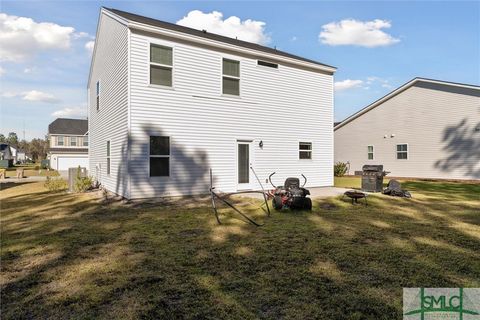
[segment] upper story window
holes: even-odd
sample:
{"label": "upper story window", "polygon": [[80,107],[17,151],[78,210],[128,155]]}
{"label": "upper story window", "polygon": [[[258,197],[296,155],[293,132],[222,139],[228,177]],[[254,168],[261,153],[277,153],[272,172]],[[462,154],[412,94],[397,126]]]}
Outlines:
{"label": "upper story window", "polygon": [[150,84],[172,87],[173,59],[172,48],[159,45],[155,44],[150,44]]}
{"label": "upper story window", "polygon": [[83,146],[88,146],[88,136],[84,136],[83,139]]}
{"label": "upper story window", "polygon": [[100,107],[100,103],[99,99],[100,95],[100,81],[97,81],[96,84],[96,107],[97,111],[98,111]]}
{"label": "upper story window", "polygon": [[299,159],[312,159],[312,143],[310,142],[299,142]]}
{"label": "upper story window", "polygon": [[77,137],[70,137],[70,146],[77,146]]}
{"label": "upper story window", "polygon": [[397,144],[397,159],[405,160],[408,159],[408,145],[406,144]]}
{"label": "upper story window", "polygon": [[64,137],[62,136],[58,136],[57,139],[57,146],[64,146]]}
{"label": "upper story window", "polygon": [[373,160],[374,158],[374,147],[372,145],[368,145],[370,146],[367,146],[367,156],[368,160]]}
{"label": "upper story window", "polygon": [[258,60],[257,63],[259,65],[271,68],[278,69],[278,64],[273,63],[260,60]]}
{"label": "upper story window", "polygon": [[222,75],[222,94],[234,95],[239,96],[240,94],[240,62],[238,61],[223,58]]}

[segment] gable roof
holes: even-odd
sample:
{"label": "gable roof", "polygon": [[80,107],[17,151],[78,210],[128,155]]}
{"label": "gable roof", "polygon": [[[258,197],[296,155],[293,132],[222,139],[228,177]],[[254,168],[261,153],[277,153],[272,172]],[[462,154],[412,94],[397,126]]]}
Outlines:
{"label": "gable roof", "polygon": [[380,105],[384,102],[390,99],[404,91],[409,88],[418,83],[426,83],[437,84],[468,89],[480,90],[480,86],[474,85],[451,82],[426,78],[416,77],[408,82],[379,99],[340,122],[334,126],[334,131],[342,127],[357,118]]}
{"label": "gable roof", "polygon": [[[220,42],[242,48],[249,49],[278,56],[308,63],[323,67],[325,71],[333,73],[336,69],[335,67],[302,57],[272,48],[245,41],[240,40],[208,32],[208,30],[199,30],[159,20],[131,13],[111,8],[107,8],[103,7],[103,9],[116,15],[130,22],[134,22],[146,25],[169,30],[197,37]],[[127,26],[131,27],[133,26],[129,25]]]}
{"label": "gable roof", "polygon": [[58,118],[49,124],[48,131],[49,134],[62,134],[81,135],[85,135],[88,131],[88,120],[78,119],[74,119]]}

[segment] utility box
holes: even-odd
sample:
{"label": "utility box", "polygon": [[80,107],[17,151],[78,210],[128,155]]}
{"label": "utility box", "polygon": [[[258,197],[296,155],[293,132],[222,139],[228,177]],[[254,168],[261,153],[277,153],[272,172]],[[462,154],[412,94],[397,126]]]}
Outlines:
{"label": "utility box", "polygon": [[77,176],[82,177],[87,177],[87,169],[84,167],[76,167],[74,168],[69,168],[68,171],[68,182],[69,192],[75,192],[74,188],[75,182],[75,178],[76,180]]}
{"label": "utility box", "polygon": [[381,192],[383,189],[383,177],[387,174],[383,169],[383,165],[364,165],[362,168],[362,190],[369,192]]}

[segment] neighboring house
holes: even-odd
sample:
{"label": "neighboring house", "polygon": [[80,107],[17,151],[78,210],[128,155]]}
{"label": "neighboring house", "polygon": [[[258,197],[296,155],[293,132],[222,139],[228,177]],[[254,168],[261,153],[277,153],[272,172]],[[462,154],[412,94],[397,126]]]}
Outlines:
{"label": "neighboring house", "polygon": [[480,86],[420,78],[416,78],[351,116],[335,126],[335,161],[350,162],[350,174],[360,170],[364,164],[382,164],[385,170],[391,172],[389,176],[449,179],[480,179]]}
{"label": "neighboring house", "polygon": [[101,8],[88,85],[89,106],[90,172],[105,188],[127,198],[136,198],[209,193],[209,169],[213,170],[215,187],[224,192],[261,188],[248,166],[253,166],[264,184],[270,172],[276,171],[274,182],[281,185],[288,176],[300,177],[303,172],[308,178],[308,187],[333,185],[333,75],[335,68],[271,48],[136,15],[112,9]]}
{"label": "neighboring house", "polygon": [[11,149],[12,148],[9,144],[3,143],[1,143],[0,146],[0,160],[13,160],[13,157]]}
{"label": "neighboring house", "polygon": [[50,124],[48,129],[49,145],[49,150],[47,158],[50,160],[50,168],[57,170],[68,170],[68,168],[76,167],[80,166],[88,169],[89,165],[88,158],[88,146],[89,142],[88,135],[88,120],[58,118]]}

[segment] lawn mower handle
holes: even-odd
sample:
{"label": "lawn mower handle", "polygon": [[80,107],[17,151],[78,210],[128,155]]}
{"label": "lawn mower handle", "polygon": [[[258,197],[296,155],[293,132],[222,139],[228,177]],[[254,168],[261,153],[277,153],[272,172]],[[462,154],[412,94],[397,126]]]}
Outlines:
{"label": "lawn mower handle", "polygon": [[305,175],[303,174],[301,174],[305,181],[303,185],[302,184],[302,188],[306,185],[307,181],[307,179]]}
{"label": "lawn mower handle", "polygon": [[271,178],[276,172],[273,172],[273,173],[269,175],[268,179],[271,185],[275,188],[277,187],[272,183]]}

